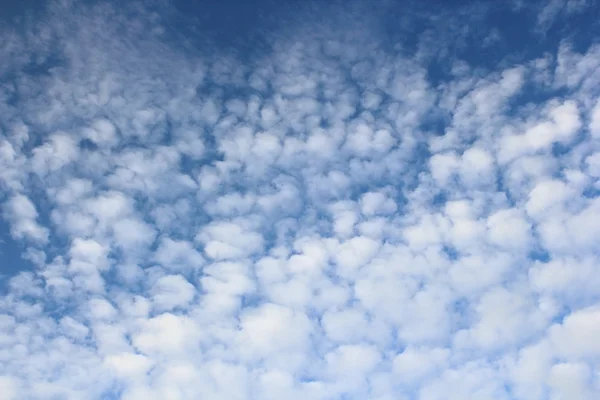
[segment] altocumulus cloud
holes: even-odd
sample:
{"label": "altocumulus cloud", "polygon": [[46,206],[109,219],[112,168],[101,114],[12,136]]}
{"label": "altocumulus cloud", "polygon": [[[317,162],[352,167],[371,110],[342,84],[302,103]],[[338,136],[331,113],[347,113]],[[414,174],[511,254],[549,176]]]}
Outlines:
{"label": "altocumulus cloud", "polygon": [[379,2],[264,4],[226,11],[214,1],[191,5],[161,2],[64,1],[50,1],[36,9],[10,11],[0,32],[0,213],[2,221],[0,311],[0,399],[228,399],[527,400],[598,399],[600,392],[600,46],[595,41],[600,13],[593,1],[553,0],[548,2],[460,3]]}

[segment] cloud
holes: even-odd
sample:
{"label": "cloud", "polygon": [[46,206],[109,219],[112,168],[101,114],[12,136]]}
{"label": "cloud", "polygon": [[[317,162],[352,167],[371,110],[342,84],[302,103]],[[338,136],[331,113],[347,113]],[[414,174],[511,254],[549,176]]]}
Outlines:
{"label": "cloud", "polygon": [[187,281],[182,275],[169,275],[158,279],[152,288],[153,296],[153,301],[157,310],[169,310],[175,307],[188,305],[193,299],[195,295],[195,287]]}
{"label": "cloud", "polygon": [[[468,2],[428,10],[415,2],[352,2],[344,6],[317,4],[260,8],[248,33],[228,42],[195,17],[206,14],[219,26],[220,11],[210,2],[185,11],[163,1],[118,3],[52,0],[36,14],[2,25],[0,78],[0,187],[1,221],[0,263],[19,266],[0,281],[0,397],[11,399],[307,399],[434,399],[539,400],[599,397],[600,348],[598,254],[600,152],[599,47],[581,39],[594,26],[585,19],[588,2],[562,0],[493,6]],[[512,21],[520,21],[517,40]]]}
{"label": "cloud", "polygon": [[397,355],[393,360],[393,372],[400,381],[411,386],[417,384],[438,370],[446,367],[450,354],[449,349],[437,348],[407,348],[402,353]]}
{"label": "cloud", "polygon": [[537,18],[538,28],[541,33],[545,33],[554,24],[561,14],[567,14],[565,15],[584,12],[589,5],[588,0],[552,0],[542,8]]}
{"label": "cloud", "polygon": [[4,213],[6,220],[10,221],[12,226],[11,231],[12,236],[18,239],[28,238],[34,241],[43,243],[47,241],[49,233],[47,229],[38,223],[38,213],[35,206],[28,197],[22,194],[16,194],[4,203]]}

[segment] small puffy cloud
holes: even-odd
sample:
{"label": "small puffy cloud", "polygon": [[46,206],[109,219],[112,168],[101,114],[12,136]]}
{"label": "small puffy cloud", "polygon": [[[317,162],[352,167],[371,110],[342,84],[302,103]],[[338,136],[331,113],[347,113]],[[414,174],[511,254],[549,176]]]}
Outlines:
{"label": "small puffy cloud", "polygon": [[555,106],[548,111],[548,116],[551,121],[545,121],[535,125],[525,132],[525,139],[532,149],[537,150],[542,148],[546,148],[555,142],[567,142],[571,140],[581,126],[581,122],[577,105],[572,101],[568,101],[563,104]]}
{"label": "small puffy cloud", "polygon": [[195,249],[191,242],[183,241],[177,241],[164,236],[160,241],[159,246],[154,255],[154,259],[164,267],[169,270],[174,270],[199,269],[204,263],[204,259],[200,253]]}
{"label": "small puffy cloud", "polygon": [[575,194],[573,190],[563,182],[558,180],[549,180],[538,183],[529,194],[529,199],[526,205],[527,212],[533,217],[539,217],[552,212],[561,211],[565,202],[573,198]]}
{"label": "small puffy cloud", "polygon": [[548,377],[548,384],[551,388],[552,398],[566,398],[589,399],[593,399],[598,392],[589,387],[589,381],[592,379],[589,365],[577,363],[561,363],[553,366]]}
{"label": "small puffy cloud", "polygon": [[167,311],[177,307],[184,307],[192,301],[195,295],[195,287],[190,283],[181,275],[168,275],[158,279],[153,286],[151,290],[154,307],[159,310]]}
{"label": "small puffy cloud", "polygon": [[460,173],[461,179],[467,187],[476,187],[483,184],[489,184],[495,181],[494,159],[490,152],[484,149],[473,147],[467,150],[462,154],[460,166]]}
{"label": "small puffy cloud", "polygon": [[93,191],[93,183],[87,179],[75,178],[67,181],[66,184],[57,190],[53,188],[48,189],[51,195],[52,195],[57,203],[63,205],[71,205],[84,198]]}
{"label": "small puffy cloud", "polygon": [[459,346],[473,347],[482,349],[483,351],[512,345],[539,332],[544,327],[549,316],[545,314],[537,308],[530,298],[523,296],[520,292],[510,291],[503,288],[494,288],[483,294],[475,308],[477,318],[471,329],[461,332],[456,336],[455,343]]}
{"label": "small puffy cloud", "polygon": [[325,355],[325,359],[327,364],[328,373],[335,377],[339,376],[345,379],[363,379],[370,372],[377,367],[381,360],[381,355],[374,346],[366,345],[343,345]]}
{"label": "small puffy cloud", "polygon": [[245,227],[244,220],[239,223],[221,221],[212,223],[201,230],[196,237],[196,240],[204,244],[204,251],[207,256],[216,260],[221,260],[242,258],[256,253],[262,249],[263,245],[263,236]]}
{"label": "small puffy cloud", "polygon": [[90,127],[85,129],[83,133],[86,138],[90,140],[94,143],[100,146],[112,147],[118,144],[118,137],[117,130],[115,126],[110,120],[106,119],[98,119],[92,122]]}
{"label": "small puffy cloud", "polygon": [[[446,203],[445,211],[449,218],[451,225],[447,234],[448,240],[459,250],[467,252],[474,248],[477,248],[480,244],[485,228],[482,221],[478,219],[475,211],[470,203],[465,201],[451,201]],[[448,221],[440,219],[440,222],[446,223]]]}
{"label": "small puffy cloud", "polygon": [[587,157],[585,161],[587,165],[588,169],[588,172],[590,176],[596,178],[600,178],[600,152],[596,152],[591,155]]}
{"label": "small puffy cloud", "polygon": [[365,266],[367,263],[375,257],[380,246],[378,242],[369,238],[360,236],[356,236],[340,244],[333,257],[337,264],[340,276],[353,276],[358,268]]}
{"label": "small puffy cloud", "polygon": [[11,197],[4,205],[3,209],[5,218],[11,223],[11,234],[18,239],[30,239],[36,242],[44,243],[48,240],[49,230],[38,223],[38,213],[35,206],[28,197],[22,194],[16,194]]}
{"label": "small puffy cloud", "polygon": [[200,334],[199,329],[195,323],[188,316],[181,316],[169,313],[164,313],[146,320],[141,320],[133,334],[131,340],[134,347],[144,354],[154,356],[183,356],[194,347],[195,340],[198,340]]}
{"label": "small puffy cloud", "polygon": [[313,328],[309,319],[303,314],[286,307],[267,303],[257,308],[247,310],[241,315],[239,341],[240,351],[253,359],[259,359],[270,356],[275,352],[306,352],[310,343],[310,336]]}
{"label": "small puffy cloud", "polygon": [[450,222],[439,214],[433,215],[427,214],[422,216],[417,223],[404,229],[404,235],[411,249],[418,250],[423,249],[429,246],[436,246],[442,243],[449,229],[451,229]]}
{"label": "small puffy cloud", "polygon": [[401,353],[395,356],[393,360],[393,371],[397,379],[403,383],[410,385],[414,385],[419,383],[424,379],[430,376],[438,370],[445,368],[449,360],[451,353],[449,349],[439,348],[427,348],[411,347],[406,349]]}
{"label": "small puffy cloud", "polygon": [[594,338],[600,333],[600,310],[596,307],[591,307],[576,311],[566,317],[562,324],[554,325],[550,330],[550,339],[554,347],[557,354],[569,360],[574,360],[599,357],[600,353],[600,346]]}
{"label": "small puffy cloud", "polygon": [[460,159],[455,153],[440,153],[432,156],[429,161],[430,168],[432,177],[439,186],[444,187],[448,184],[453,175],[459,170],[461,164]]}
{"label": "small puffy cloud", "polygon": [[504,209],[496,212],[489,216],[487,220],[488,236],[490,242],[502,249],[507,251],[526,250],[530,247],[533,239],[531,225],[520,211],[515,209]]}
{"label": "small puffy cloud", "polygon": [[108,261],[109,248],[93,239],[85,239],[77,238],[72,241],[69,251],[69,254],[71,258],[71,264],[76,263],[85,263],[94,268],[100,269],[104,269],[108,266],[109,260]]}
{"label": "small puffy cloud", "polygon": [[126,297],[122,297],[118,299],[119,309],[122,314],[128,317],[141,318],[145,318],[149,315],[151,307],[150,301],[146,298],[139,295],[131,295]]}
{"label": "small puffy cloud", "polygon": [[80,322],[68,316],[64,317],[60,320],[60,326],[63,333],[69,337],[73,338],[75,340],[84,340],[88,336],[89,332],[89,328]]}
{"label": "small puffy cloud", "polygon": [[99,298],[92,298],[88,303],[89,315],[91,320],[111,320],[117,317],[117,311],[110,302],[105,299]]}
{"label": "small puffy cloud", "polygon": [[148,373],[148,372],[152,367],[154,363],[150,358],[140,354],[130,353],[121,353],[106,357],[105,362],[109,367],[113,369],[117,377],[126,381],[138,379]]}
{"label": "small puffy cloud", "polygon": [[330,208],[333,219],[333,228],[335,232],[339,237],[344,238],[351,236],[354,231],[354,227],[357,222],[359,217],[356,205],[352,202],[345,201],[343,202],[337,202],[331,205]]}
{"label": "small puffy cloud", "polygon": [[112,227],[115,240],[118,246],[127,251],[146,248],[152,244],[156,235],[155,229],[150,225],[136,218],[127,218],[117,221]]}
{"label": "small puffy cloud", "polygon": [[117,191],[107,191],[109,192],[104,192],[95,197],[84,200],[82,207],[85,211],[94,216],[102,227],[106,227],[110,226],[119,220],[130,215],[133,211],[134,207],[132,199]]}
{"label": "small puffy cloud", "polygon": [[566,100],[561,105],[559,101],[550,101],[543,112],[542,118],[538,121],[527,126],[523,134],[506,134],[500,142],[499,158],[504,162],[511,161],[523,155],[551,150],[553,144],[569,145],[573,140],[582,127],[582,124],[579,107],[575,101],[571,100]]}
{"label": "small puffy cloud", "polygon": [[241,306],[242,297],[246,295],[252,295],[256,289],[256,283],[251,279],[249,266],[245,263],[241,262],[234,262],[224,261],[211,264],[204,268],[204,275],[200,280],[200,284],[202,292],[201,302],[205,308],[206,313],[214,316],[218,316],[226,314],[236,313]]}
{"label": "small puffy cloud", "polygon": [[46,143],[38,147],[33,150],[33,156],[31,162],[32,170],[40,176],[44,176],[49,173],[57,170],[65,166],[75,160],[79,154],[76,141],[70,135],[63,133],[54,133]]}
{"label": "small puffy cloud", "polygon": [[397,206],[394,200],[388,197],[384,193],[378,192],[370,192],[364,194],[361,199],[360,205],[361,207],[361,211],[364,215],[369,216],[380,214],[387,215],[396,212]]}
{"label": "small puffy cloud", "polygon": [[342,310],[331,310],[324,313],[321,319],[321,324],[328,338],[333,341],[345,343],[362,341],[367,336],[369,325],[367,318],[364,312],[358,309],[351,308]]}

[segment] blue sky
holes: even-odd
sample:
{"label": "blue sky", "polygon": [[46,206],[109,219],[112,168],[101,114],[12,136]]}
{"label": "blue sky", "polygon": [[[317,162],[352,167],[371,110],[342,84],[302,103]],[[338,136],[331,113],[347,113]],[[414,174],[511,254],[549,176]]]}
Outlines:
{"label": "blue sky", "polygon": [[597,240],[600,234],[600,8],[591,0],[410,2],[389,0],[337,2],[132,1],[126,2],[66,0],[12,4],[1,7],[0,62],[0,399],[223,399],[526,400],[597,399],[600,395],[600,253]]}

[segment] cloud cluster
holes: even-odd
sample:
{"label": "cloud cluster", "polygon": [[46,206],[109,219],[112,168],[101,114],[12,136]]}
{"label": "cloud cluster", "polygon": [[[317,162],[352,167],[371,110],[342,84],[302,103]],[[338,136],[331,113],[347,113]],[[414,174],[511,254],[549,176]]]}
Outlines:
{"label": "cloud cluster", "polygon": [[[600,394],[600,255],[597,244],[600,228],[600,45],[584,47],[564,40],[534,56],[507,53],[491,68],[472,54],[506,46],[505,31],[491,30],[482,36],[475,29],[459,30],[457,21],[468,20],[477,26],[496,10],[467,5],[433,14],[414,5],[413,19],[398,18],[402,36],[421,20],[432,26],[401,41],[377,28],[385,13],[399,12],[387,1],[367,16],[360,5],[333,17],[325,6],[302,9],[303,18],[264,33],[268,47],[249,55],[217,50],[193,23],[187,22],[201,39],[193,41],[171,28],[185,19],[171,5],[132,3],[124,8],[108,2],[50,1],[41,15],[1,28],[0,60],[11,60],[0,68],[0,196],[2,221],[8,228],[4,246],[21,246],[22,257],[17,271],[3,278],[0,299],[0,398],[5,399],[402,399],[468,399],[513,400],[596,399]],[[560,0],[543,7],[515,3],[506,11],[530,18],[529,34],[536,40],[564,17],[580,15],[587,2]],[[335,23],[318,24],[325,16]]]}

